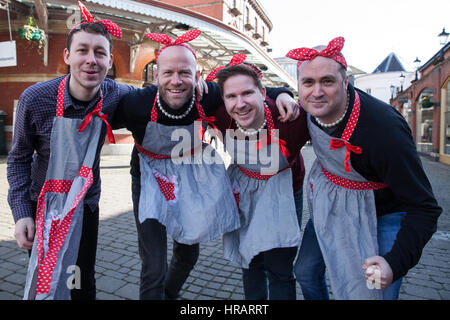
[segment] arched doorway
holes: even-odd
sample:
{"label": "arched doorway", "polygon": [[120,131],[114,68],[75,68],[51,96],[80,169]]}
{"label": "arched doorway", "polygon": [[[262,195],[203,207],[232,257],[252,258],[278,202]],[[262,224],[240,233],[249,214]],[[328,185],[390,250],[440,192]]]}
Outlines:
{"label": "arched doorway", "polygon": [[407,103],[403,105],[402,110],[402,114],[405,119],[410,127],[411,128],[413,127],[412,120],[412,111],[411,106],[412,104],[411,99],[408,99]]}
{"label": "arched doorway", "polygon": [[116,77],[116,72],[114,64],[113,64],[111,68],[109,70],[106,76],[106,77],[114,80]]}
{"label": "arched doorway", "polygon": [[156,68],[156,63],[153,61],[152,61],[145,66],[142,73],[142,80],[144,81],[143,86],[143,87],[148,86],[155,84],[154,75]]}
{"label": "arched doorway", "polygon": [[434,99],[434,89],[427,87],[421,92],[417,101],[416,102],[416,143],[418,151],[424,153],[431,153],[432,151],[433,122],[433,117],[434,109],[433,111]]}

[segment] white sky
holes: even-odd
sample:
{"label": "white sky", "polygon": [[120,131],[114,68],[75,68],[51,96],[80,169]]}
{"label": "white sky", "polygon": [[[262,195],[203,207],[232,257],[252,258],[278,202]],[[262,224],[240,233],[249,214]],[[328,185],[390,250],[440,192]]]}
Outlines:
{"label": "white sky", "polygon": [[418,56],[422,64],[429,60],[441,47],[438,36],[444,26],[450,34],[450,1],[446,0],[315,0],[259,0],[271,19],[273,27],[269,37],[269,44],[273,51],[270,55],[274,58],[284,56],[290,49],[302,47],[311,47],[321,44],[326,45],[332,39],[338,36],[343,36],[346,40],[342,53],[346,56],[347,63],[364,71],[370,73],[378,66],[389,53],[394,52],[400,59],[405,69],[411,72],[414,68],[413,60]]}

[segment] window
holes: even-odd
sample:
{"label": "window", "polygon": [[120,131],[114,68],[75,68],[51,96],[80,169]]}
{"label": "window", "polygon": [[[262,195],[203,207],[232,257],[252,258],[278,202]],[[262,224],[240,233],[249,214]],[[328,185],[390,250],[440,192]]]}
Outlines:
{"label": "window", "polygon": [[432,151],[433,120],[434,109],[433,106],[434,96],[432,88],[425,88],[421,93],[416,103],[416,137],[417,151],[425,153],[431,153]]}
{"label": "window", "polygon": [[157,65],[153,62],[150,62],[144,67],[142,75],[142,79],[144,82],[144,86],[154,84],[154,73],[156,66]]}
{"label": "window", "polygon": [[107,74],[106,77],[111,79],[115,79],[116,75],[115,67],[113,63],[113,66],[109,69]]}
{"label": "window", "polygon": [[450,80],[445,88],[446,92],[446,97],[444,109],[444,146],[443,150],[445,155],[450,155]]}

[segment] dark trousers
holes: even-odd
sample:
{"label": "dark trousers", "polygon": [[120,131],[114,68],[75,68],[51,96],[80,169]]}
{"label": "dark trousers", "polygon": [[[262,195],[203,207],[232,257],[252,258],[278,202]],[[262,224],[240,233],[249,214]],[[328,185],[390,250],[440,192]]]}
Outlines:
{"label": "dark trousers", "polygon": [[[79,250],[76,264],[80,269],[80,289],[71,289],[71,300],[96,300],[95,267],[98,234],[99,218],[99,212],[98,205],[94,211],[92,211],[89,206],[85,205],[84,208],[82,231]],[[33,203],[34,207],[33,219],[35,220],[36,208],[37,204]],[[27,254],[31,255],[31,249]]]}
{"label": "dark trousers", "polygon": [[245,299],[248,300],[278,300],[296,300],[296,284],[293,272],[293,263],[297,253],[297,247],[291,247],[289,248],[276,248],[260,253],[252,259],[248,269],[242,268]]}
{"label": "dark trousers", "polygon": [[199,244],[189,245],[183,244],[173,241],[173,254],[169,267],[167,264],[167,237],[166,228],[155,219],[148,219],[140,223],[139,218],[140,178],[132,176],[132,192],[133,208],[137,227],[139,251],[142,265],[141,270],[140,295],[140,300],[154,300],[173,299],[177,297],[183,285],[197,261],[199,254]]}
{"label": "dark trousers", "polygon": [[[297,253],[297,247],[290,247],[288,248],[276,248],[260,253],[252,259],[248,269],[243,268],[243,280],[245,299],[248,300],[279,300],[296,300],[296,288],[295,279],[293,271],[293,263]],[[294,192],[294,198],[296,211],[299,227],[301,227],[303,204],[303,190],[301,187],[298,191]]]}

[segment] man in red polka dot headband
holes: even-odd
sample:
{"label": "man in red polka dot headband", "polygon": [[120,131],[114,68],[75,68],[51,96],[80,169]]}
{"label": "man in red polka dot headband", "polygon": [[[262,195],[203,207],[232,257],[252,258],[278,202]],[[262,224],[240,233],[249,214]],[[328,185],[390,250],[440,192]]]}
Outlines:
{"label": "man in red polka dot headband", "polygon": [[312,142],[317,158],[310,171],[307,187],[308,201],[311,217],[306,226],[295,268],[296,275],[306,299],[329,299],[325,280],[325,269],[327,267],[334,298],[339,299],[398,299],[402,277],[419,261],[423,248],[436,229],[437,220],[442,210],[436,202],[429,182],[422,168],[408,125],[400,114],[390,106],[351,85],[346,74],[347,63],[341,53],[345,38],[339,37],[334,39],[326,46],[320,46],[313,49],[303,48],[291,50],[286,56],[299,61],[297,70],[299,102],[308,114],[308,126]]}
{"label": "man in red polka dot headband", "polygon": [[[113,137],[109,121],[119,101],[132,87],[105,78],[113,62],[111,35],[121,38],[120,28],[111,21],[94,19],[87,9],[79,2],[81,12],[85,21],[69,31],[63,57],[70,70],[68,74],[48,81],[35,84],[23,92],[18,103],[12,148],[9,154],[7,174],[10,186],[8,198],[15,222],[15,236],[19,247],[30,250],[29,270],[25,288],[25,299],[70,299],[95,300],[96,295],[95,276],[95,262],[99,219],[100,175],[99,171],[100,153],[106,134],[112,142]],[[73,288],[67,285],[67,278],[73,274],[79,280]],[[76,265],[77,274],[70,273]]]}

